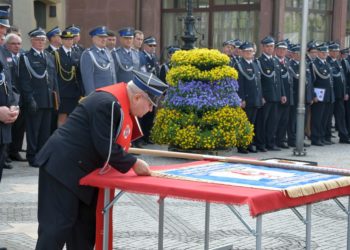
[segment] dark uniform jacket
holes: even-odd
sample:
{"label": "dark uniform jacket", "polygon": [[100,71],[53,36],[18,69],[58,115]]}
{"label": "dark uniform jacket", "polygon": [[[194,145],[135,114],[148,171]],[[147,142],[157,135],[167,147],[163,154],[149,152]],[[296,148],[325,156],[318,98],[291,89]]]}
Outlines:
{"label": "dark uniform jacket", "polygon": [[[78,98],[84,95],[80,71],[80,57],[79,53],[73,50],[72,49],[70,58],[62,47],[55,53],[55,60],[57,72],[57,77],[58,85],[60,93],[60,98]],[[74,66],[75,70],[74,76],[72,76],[72,70]]]}
{"label": "dark uniform jacket", "polygon": [[284,87],[281,80],[280,67],[278,61],[274,58],[269,59],[264,53],[257,60],[258,67],[261,73],[261,81],[263,96],[266,102],[280,102],[281,97],[285,95]]}
{"label": "dark uniform jacket", "polygon": [[[114,143],[117,129],[121,119],[120,107],[115,97],[109,93],[103,92],[93,92],[89,97],[84,99],[71,114],[69,118],[65,124],[56,130],[41,150],[36,156],[37,164],[45,169],[51,175],[76,194],[79,199],[89,205],[95,193],[95,188],[86,186],[79,186],[79,180],[94,170],[103,166],[108,156],[110,140],[111,106],[112,102],[116,100],[116,105],[114,105],[113,138]],[[114,166],[118,166],[118,171],[126,173],[137,160],[134,156],[125,152],[119,144],[113,143],[111,152],[110,165]]]}
{"label": "dark uniform jacket", "polygon": [[240,63],[236,64],[236,68],[239,72],[238,77],[239,88],[238,93],[241,99],[246,102],[246,107],[260,107],[263,105],[262,100],[262,89],[261,84],[260,73],[257,66],[255,62],[248,63],[245,59],[240,59]]}
{"label": "dark uniform jacket", "polygon": [[277,62],[278,61],[280,68],[280,73],[283,86],[285,93],[286,98],[287,96],[287,102],[284,104],[292,106],[296,103],[294,103],[293,92],[293,82],[289,74],[288,68],[289,66],[289,59],[285,57],[282,63],[281,60],[281,59],[277,57],[276,58]]}
{"label": "dark uniform jacket", "polygon": [[[34,100],[36,103],[38,108],[54,108],[54,97],[53,92],[58,93],[57,81],[57,77],[54,60],[53,56],[47,52],[43,52],[44,56],[42,58],[34,49],[30,49],[30,50],[20,57],[19,66],[19,73],[20,71],[19,80],[21,89],[23,97],[25,103],[29,103]],[[25,63],[25,57],[28,59],[29,65],[32,68],[33,72],[27,67]],[[34,73],[38,75],[32,74]]]}
{"label": "dark uniform jacket", "polygon": [[158,76],[159,74],[159,63],[157,57],[154,55],[152,55],[144,51],[141,51],[140,54],[140,63],[141,67],[144,66],[145,66],[147,72],[152,73]]}
{"label": "dark uniform jacket", "polygon": [[327,62],[323,63],[318,57],[313,61],[312,67],[313,69],[312,73],[313,81],[314,88],[318,88],[324,90],[324,97],[323,102],[332,103],[334,102],[334,92],[333,87],[332,70],[330,66]]}
{"label": "dark uniform jacket", "polygon": [[[12,105],[17,105],[18,100],[13,92],[11,76],[11,71],[10,67],[7,62],[6,57],[6,49],[2,46],[0,46],[0,71],[1,77],[0,81],[3,83],[0,83],[0,106],[5,106],[9,107]],[[0,123],[0,144],[7,144],[11,142],[11,124],[5,124],[1,122]]]}
{"label": "dark uniform jacket", "polygon": [[327,61],[331,67],[332,71],[334,93],[334,95],[336,99],[343,99],[346,93],[346,81],[344,71],[340,61],[336,60],[333,60],[330,56],[329,58],[328,56]]}
{"label": "dark uniform jacket", "polygon": [[[299,101],[299,87],[300,67],[300,63],[292,59],[289,63],[289,72],[291,79],[292,77],[293,85],[293,97],[294,105],[297,105]],[[310,67],[306,61],[305,87],[305,103],[310,104],[312,101],[314,96],[312,80],[311,74]]]}

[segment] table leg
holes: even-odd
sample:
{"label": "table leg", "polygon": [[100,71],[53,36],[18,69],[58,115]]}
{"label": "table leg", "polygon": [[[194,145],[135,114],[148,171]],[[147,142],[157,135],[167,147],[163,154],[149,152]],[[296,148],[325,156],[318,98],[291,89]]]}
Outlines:
{"label": "table leg", "polygon": [[158,250],[163,250],[163,246],[164,232],[164,198],[160,197],[158,203],[159,201],[159,220],[158,237]]}
{"label": "table leg", "polygon": [[306,205],[306,222],[305,220],[306,228],[306,250],[310,250],[311,248],[311,216],[312,205],[311,204],[307,204],[309,205]]}
{"label": "table leg", "polygon": [[210,216],[210,203],[208,202],[206,202],[205,209],[205,237],[204,246],[204,250],[208,250],[209,248],[209,232]]}
{"label": "table leg", "polygon": [[262,215],[258,215],[256,219],[256,250],[261,250],[262,248]]}
{"label": "table leg", "polygon": [[[103,226],[103,250],[108,250],[109,246],[108,247],[109,238],[108,240],[109,234],[109,216],[110,212],[108,208],[104,213],[103,216],[104,223]],[[104,190],[104,207],[106,207],[110,201],[110,189],[106,188]]]}

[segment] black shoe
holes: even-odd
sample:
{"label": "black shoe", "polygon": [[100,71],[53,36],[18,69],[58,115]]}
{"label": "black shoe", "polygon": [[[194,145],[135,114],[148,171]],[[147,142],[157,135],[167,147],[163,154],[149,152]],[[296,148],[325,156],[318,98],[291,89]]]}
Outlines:
{"label": "black shoe", "polygon": [[296,147],[296,143],[295,142],[293,143],[288,143],[288,146],[291,147]]}
{"label": "black shoe", "polygon": [[311,145],[318,146],[324,146],[324,144],[320,141],[313,141],[312,140]]}
{"label": "black shoe", "polygon": [[310,144],[306,143],[304,143],[304,147],[310,147]]}
{"label": "black shoe", "polygon": [[257,153],[257,150],[254,145],[249,145],[248,147],[248,151],[252,153]]}
{"label": "black shoe", "polygon": [[12,162],[11,158],[7,157],[6,156],[5,162],[7,163],[11,163]]}
{"label": "black shoe", "polygon": [[9,163],[5,162],[4,165],[4,167],[2,168],[7,169],[13,169],[13,165]]}
{"label": "black shoe", "polygon": [[278,145],[279,148],[288,149],[289,147],[286,143],[282,143]]}
{"label": "black shoe", "polygon": [[4,247],[0,247],[0,250],[6,250],[8,249]]}
{"label": "black shoe", "polygon": [[35,168],[39,168],[39,166],[33,162],[29,162],[29,167]]}
{"label": "black shoe", "polygon": [[248,154],[248,150],[246,148],[238,147],[237,150],[238,153],[247,154]]}
{"label": "black shoe", "polygon": [[256,150],[262,152],[267,152],[267,149],[264,147],[256,147]]}
{"label": "black shoe", "polygon": [[340,138],[339,143],[346,144],[350,144],[350,139],[341,139]]}
{"label": "black shoe", "polygon": [[19,153],[15,153],[13,154],[9,154],[9,158],[14,161],[18,161],[23,162],[27,161],[26,159],[22,157]]}
{"label": "black shoe", "polygon": [[133,147],[138,148],[143,148],[143,144],[139,141],[137,141],[133,143]]}
{"label": "black shoe", "polygon": [[321,142],[325,145],[332,145],[332,142],[328,140],[324,140]]}
{"label": "black shoe", "polygon": [[268,151],[281,151],[281,149],[280,148],[275,146],[270,146],[272,147],[266,147]]}

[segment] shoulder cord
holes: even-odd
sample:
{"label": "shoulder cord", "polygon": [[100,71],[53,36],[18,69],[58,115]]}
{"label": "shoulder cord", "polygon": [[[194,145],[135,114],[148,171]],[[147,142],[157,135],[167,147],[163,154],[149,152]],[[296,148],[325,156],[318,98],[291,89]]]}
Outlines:
{"label": "shoulder cord", "polygon": [[315,65],[316,64],[312,64],[313,70],[315,74],[316,72],[317,76],[318,76],[322,79],[329,79],[331,76],[331,74],[328,74],[328,76],[324,76],[320,73]]}
{"label": "shoulder cord", "polygon": [[114,51],[114,52],[116,56],[117,62],[121,69],[122,67],[122,70],[128,72],[132,71],[134,67],[132,66],[129,68],[128,69],[126,68],[122,65],[118,54],[117,51]]}
{"label": "shoulder cord", "polygon": [[275,71],[274,71],[270,74],[266,74],[263,70],[261,66],[260,60],[256,60],[260,71],[262,75],[263,75],[268,78],[275,77]]}
{"label": "shoulder cord", "polygon": [[[104,71],[106,71],[110,69],[111,62],[110,64],[110,62],[105,66],[107,67],[103,67],[97,63],[96,59],[91,50],[89,50],[88,53],[89,53],[91,58],[93,62],[96,66],[98,68]],[[108,58],[108,55],[107,56]]]}
{"label": "shoulder cord", "polygon": [[299,74],[296,73],[292,67],[293,66],[289,66],[288,68],[290,73],[291,73],[291,76],[296,79],[299,79]]}
{"label": "shoulder cord", "polygon": [[255,71],[252,76],[250,76],[245,72],[244,71],[241,64],[239,63],[237,63],[237,65],[241,74],[249,81],[252,81],[255,77]]}
{"label": "shoulder cord", "polygon": [[[113,131],[114,113],[114,109],[115,101],[112,102],[111,112],[111,116],[110,131],[110,135],[109,150],[108,154],[107,159],[101,170],[100,168],[99,174],[102,175],[108,172],[111,168],[111,167],[109,164],[109,162],[111,154],[113,142]],[[120,123],[119,124],[116,135],[116,139],[118,137],[121,130],[124,118],[124,114],[122,109],[120,109],[121,113]]]}
{"label": "shoulder cord", "polygon": [[42,75],[40,75],[37,73],[35,71],[31,66],[31,65],[26,55],[23,55],[24,61],[27,69],[29,73],[31,78],[33,77],[31,76],[33,76],[38,79],[42,79],[48,76],[48,73],[46,68],[44,72]]}
{"label": "shoulder cord", "polygon": [[5,76],[4,72],[1,72],[0,75],[0,86],[4,84],[5,82]]}
{"label": "shoulder cord", "polygon": [[[73,64],[70,71],[65,70],[62,66],[60,60],[60,56],[58,52],[59,51],[55,51],[54,53],[57,65],[57,73],[59,73],[60,77],[65,81],[70,82],[76,75],[76,70],[74,65]],[[64,77],[64,73],[68,75],[68,78]]]}

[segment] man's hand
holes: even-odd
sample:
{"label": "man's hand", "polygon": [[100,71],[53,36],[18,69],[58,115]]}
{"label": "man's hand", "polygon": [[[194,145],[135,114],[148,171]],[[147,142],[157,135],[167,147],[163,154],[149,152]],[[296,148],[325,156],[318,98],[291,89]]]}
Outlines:
{"label": "man's hand", "polygon": [[146,162],[140,159],[137,159],[136,163],[132,167],[135,173],[140,176],[147,176],[151,175],[151,170],[150,172],[149,166]]}
{"label": "man's hand", "polygon": [[0,109],[0,121],[6,124],[14,123],[17,118],[19,113],[19,110],[13,109],[11,109],[6,106],[1,106]]}
{"label": "man's hand", "polygon": [[281,103],[284,104],[287,102],[287,97],[286,96],[282,96],[281,99]]}

